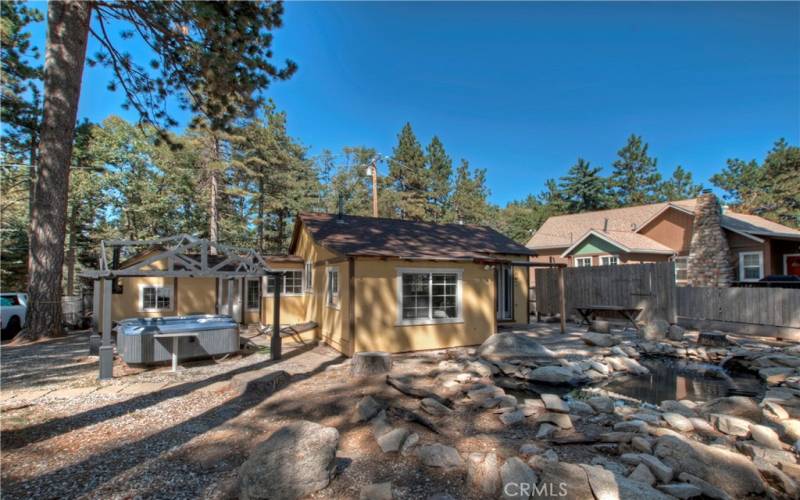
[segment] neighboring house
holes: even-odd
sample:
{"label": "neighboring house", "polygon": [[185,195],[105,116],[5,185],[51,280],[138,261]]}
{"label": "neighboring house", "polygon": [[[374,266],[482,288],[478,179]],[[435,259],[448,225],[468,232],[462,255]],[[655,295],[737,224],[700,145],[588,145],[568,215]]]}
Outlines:
{"label": "neighboring house", "polygon": [[[266,256],[270,269],[287,271],[281,293],[281,322],[285,324],[316,322],[318,327],[302,334],[302,338],[321,340],[347,355],[364,351],[399,352],[480,344],[497,330],[498,322],[528,322],[528,264],[533,252],[486,226],[443,224],[330,214],[304,213],[297,216],[288,256]],[[233,280],[233,308],[228,312],[228,280],[216,278],[119,277],[112,298],[112,319],[209,313],[229,314],[242,323],[272,323],[274,283],[272,278],[237,278]],[[146,251],[120,264],[120,269],[141,261],[149,255]],[[167,262],[156,261],[151,264],[153,270],[167,268]]]}
{"label": "neighboring house", "polygon": [[[676,278],[679,283],[688,281],[688,265],[698,198],[678,201],[550,217],[532,236],[526,246],[538,253],[533,262],[561,262],[573,267],[644,263],[671,260],[676,262]],[[754,215],[738,214],[724,208],[718,222],[729,248],[728,258],[735,281],[757,281],[767,275],[788,274],[800,275],[800,231]]]}

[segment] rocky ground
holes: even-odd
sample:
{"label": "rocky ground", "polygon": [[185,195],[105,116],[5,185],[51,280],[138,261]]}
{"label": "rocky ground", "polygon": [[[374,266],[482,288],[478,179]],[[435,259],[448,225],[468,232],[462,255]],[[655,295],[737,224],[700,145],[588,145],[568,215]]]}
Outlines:
{"label": "rocky ground", "polygon": [[[262,495],[319,498],[466,498],[518,497],[589,498],[797,498],[800,469],[796,459],[800,428],[800,351],[796,346],[729,339],[715,334],[704,336],[654,324],[639,335],[629,332],[557,335],[546,329],[498,334],[478,349],[460,349],[395,356],[390,376],[352,377],[349,362],[324,347],[299,350],[284,362],[269,365],[233,360],[229,370],[220,362],[204,378],[184,375],[188,381],[138,395],[90,393],[65,399],[41,398],[24,406],[9,399],[1,416],[3,497],[11,498],[258,498]],[[703,402],[665,400],[658,405],[642,403],[598,388],[578,388],[588,381],[600,383],[621,374],[645,374],[647,368],[637,361],[642,352],[684,358],[716,364],[758,372],[768,386],[763,399],[734,396]],[[576,387],[565,395],[565,386]]]}

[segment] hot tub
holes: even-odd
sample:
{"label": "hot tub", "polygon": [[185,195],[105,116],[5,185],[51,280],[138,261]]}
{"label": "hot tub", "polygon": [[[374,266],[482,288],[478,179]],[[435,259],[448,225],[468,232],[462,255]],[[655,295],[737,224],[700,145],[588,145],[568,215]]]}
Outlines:
{"label": "hot tub", "polygon": [[172,360],[173,352],[177,352],[180,359],[202,358],[239,351],[239,325],[228,315],[192,315],[155,318],[132,318],[119,321],[117,325],[117,351],[126,363],[137,364],[157,363]]}

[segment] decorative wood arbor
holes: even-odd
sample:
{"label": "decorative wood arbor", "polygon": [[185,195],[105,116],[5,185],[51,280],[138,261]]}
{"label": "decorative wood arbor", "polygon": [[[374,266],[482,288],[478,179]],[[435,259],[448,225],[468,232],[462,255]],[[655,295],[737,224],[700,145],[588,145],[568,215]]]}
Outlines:
{"label": "decorative wood arbor", "polygon": [[[213,278],[227,280],[228,311],[232,311],[234,279],[273,276],[276,281],[276,291],[281,289],[284,272],[271,270],[265,259],[256,250],[230,246],[184,234],[151,240],[103,240],[100,245],[99,269],[84,271],[79,275],[94,280],[93,311],[93,329],[95,334],[102,330],[102,340],[99,348],[100,366],[99,379],[112,379],[113,361],[113,348],[111,344],[112,319],[111,315],[112,283],[115,278],[126,277]],[[272,359],[280,359],[281,353],[280,326],[280,295],[276,292],[274,302],[273,329],[271,344]],[[126,247],[149,248],[147,253],[137,252],[144,257],[119,268],[119,258]],[[101,281],[102,285],[102,325],[98,325],[98,313],[101,307]],[[162,269],[152,266],[158,262],[166,262],[166,267]],[[109,249],[112,253],[110,264],[108,256]]]}

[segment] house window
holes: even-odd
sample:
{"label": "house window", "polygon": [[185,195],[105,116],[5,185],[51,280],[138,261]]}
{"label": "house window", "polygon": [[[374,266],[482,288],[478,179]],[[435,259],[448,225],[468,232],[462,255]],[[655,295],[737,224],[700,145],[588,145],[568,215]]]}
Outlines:
{"label": "house window", "polygon": [[420,324],[445,323],[461,321],[461,270],[439,270],[410,269],[399,271],[399,324]]}
{"label": "house window", "polygon": [[338,268],[329,268],[327,271],[328,280],[327,287],[327,304],[332,307],[337,307],[339,303],[339,273]]}
{"label": "house window", "polygon": [[143,312],[154,312],[167,310],[171,310],[171,304],[172,290],[169,286],[145,285],[140,287],[140,310]]}
{"label": "house window", "polygon": [[255,310],[259,309],[261,284],[259,279],[247,279],[247,308],[251,310]]}
{"label": "house window", "polygon": [[614,265],[618,265],[619,263],[618,257],[609,255],[610,256],[603,256],[599,259],[601,259],[601,265],[605,266]]}
{"label": "house window", "polygon": [[575,259],[574,266],[577,267],[591,267],[592,265],[592,257],[576,257]]}
{"label": "house window", "polygon": [[[284,275],[283,280],[283,285],[281,293],[284,295],[297,295],[302,294],[303,272],[302,270],[289,270],[283,271]],[[275,287],[275,278],[272,276],[267,276],[267,295],[274,295]]]}
{"label": "house window", "polygon": [[309,292],[313,290],[313,276],[312,274],[313,270],[313,266],[312,262],[306,262],[305,265],[304,286],[305,290]]}
{"label": "house window", "polygon": [[676,283],[688,283],[688,257],[674,257],[675,273],[675,277]]}
{"label": "house window", "polygon": [[757,281],[763,278],[763,252],[739,252],[739,259],[740,281]]}

